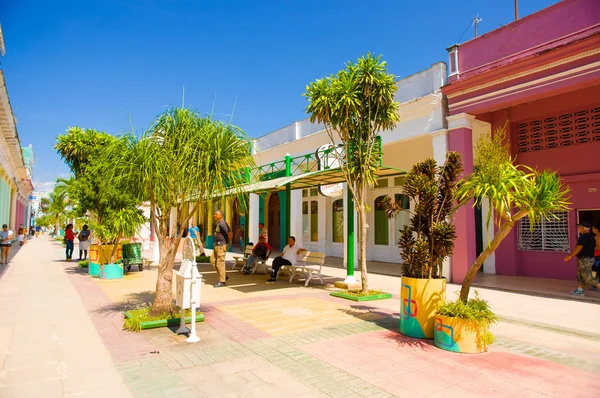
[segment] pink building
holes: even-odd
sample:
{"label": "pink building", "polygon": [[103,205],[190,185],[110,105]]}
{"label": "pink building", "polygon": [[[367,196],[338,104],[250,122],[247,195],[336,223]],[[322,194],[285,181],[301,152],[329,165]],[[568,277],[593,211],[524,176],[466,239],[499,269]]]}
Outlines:
{"label": "pink building", "polygon": [[[466,172],[472,171],[473,147],[480,134],[506,124],[512,152],[519,163],[540,169],[547,168],[557,170],[572,190],[572,211],[557,214],[559,221],[545,221],[532,230],[526,221],[519,223],[484,267],[484,272],[490,273],[568,279],[575,279],[576,261],[565,263],[562,258],[575,244],[577,236],[576,225],[578,221],[600,221],[600,2],[596,0],[566,0],[464,43],[449,47],[449,83],[441,89],[448,99],[449,148],[463,153]],[[452,281],[461,282],[466,272],[490,234],[484,226],[486,208],[482,222],[481,211],[463,208],[456,217],[458,237],[452,263]]]}

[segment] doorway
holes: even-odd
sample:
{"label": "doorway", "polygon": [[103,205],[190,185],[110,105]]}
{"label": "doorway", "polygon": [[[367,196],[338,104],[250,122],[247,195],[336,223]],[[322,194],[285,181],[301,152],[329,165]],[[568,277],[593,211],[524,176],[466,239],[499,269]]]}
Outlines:
{"label": "doorway", "polygon": [[[232,250],[236,250],[240,242],[240,233],[241,223],[240,208],[239,201],[236,197],[233,202],[232,207],[233,214],[232,221],[232,226],[231,226],[233,234],[233,241]],[[242,252],[244,251],[243,247],[239,247]]]}
{"label": "doorway", "polygon": [[270,195],[268,206],[268,242],[271,247],[275,250],[280,250],[280,201],[279,196],[276,192]]}

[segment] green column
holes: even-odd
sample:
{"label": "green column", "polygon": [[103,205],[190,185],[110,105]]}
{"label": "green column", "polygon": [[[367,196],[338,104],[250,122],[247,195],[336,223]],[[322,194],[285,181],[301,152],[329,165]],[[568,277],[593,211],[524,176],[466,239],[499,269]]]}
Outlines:
{"label": "green column", "polygon": [[[285,229],[285,240],[282,242],[286,242],[291,234],[291,185],[286,183],[285,202],[285,218],[286,222]],[[292,176],[291,169],[291,157],[288,152],[285,157],[286,169],[286,177]]]}
{"label": "green column", "polygon": [[346,239],[347,251],[347,276],[354,276],[354,264],[355,266],[354,255],[355,244],[354,235],[354,212],[353,197],[352,192],[348,187],[347,192],[347,235]]}

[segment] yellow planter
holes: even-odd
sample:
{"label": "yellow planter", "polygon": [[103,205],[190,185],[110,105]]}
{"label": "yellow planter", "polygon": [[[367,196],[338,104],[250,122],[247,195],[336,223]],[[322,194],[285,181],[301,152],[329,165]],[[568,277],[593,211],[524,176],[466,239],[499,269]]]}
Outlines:
{"label": "yellow planter", "polygon": [[436,315],[435,320],[434,339],[434,343],[436,347],[449,351],[463,353],[482,353],[487,351],[487,337],[489,333],[488,327],[479,325],[472,321],[439,315]]}
{"label": "yellow planter", "polygon": [[[103,245],[91,244],[90,247],[90,252],[89,254],[90,258],[90,262],[98,264],[107,264],[111,263],[111,259],[110,259],[114,245]],[[115,257],[115,262],[122,259],[122,248],[119,243]]]}
{"label": "yellow planter", "polygon": [[401,294],[400,324],[399,331],[403,334],[411,337],[420,338],[428,338],[430,339],[434,337],[434,317],[440,305],[444,302],[445,296],[446,279],[425,279],[402,277],[401,282]]}

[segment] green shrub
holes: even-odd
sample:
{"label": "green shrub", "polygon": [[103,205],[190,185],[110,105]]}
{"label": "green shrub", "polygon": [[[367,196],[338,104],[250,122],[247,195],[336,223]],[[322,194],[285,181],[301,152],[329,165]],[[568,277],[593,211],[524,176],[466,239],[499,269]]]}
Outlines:
{"label": "green shrub", "polygon": [[89,260],[83,260],[82,262],[81,260],[78,264],[80,268],[85,268],[89,267]]}
{"label": "green shrub", "polygon": [[483,341],[486,345],[491,345],[495,339],[492,333],[488,330],[490,326],[498,322],[498,316],[491,310],[488,302],[479,297],[479,292],[475,290],[475,297],[470,299],[465,303],[459,299],[453,302],[445,302],[438,310],[438,315],[466,320],[474,323],[474,329],[486,330],[481,336]]}
{"label": "green shrub", "polygon": [[210,261],[210,256],[205,256],[200,255],[196,256],[196,262],[199,263],[209,263]]}

